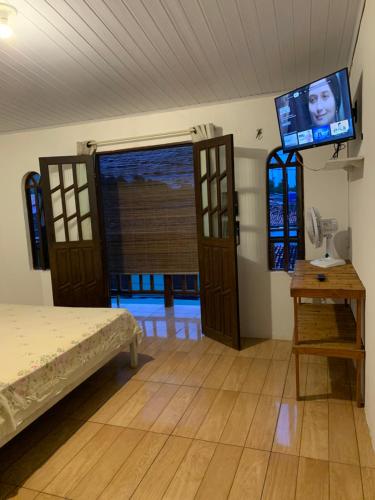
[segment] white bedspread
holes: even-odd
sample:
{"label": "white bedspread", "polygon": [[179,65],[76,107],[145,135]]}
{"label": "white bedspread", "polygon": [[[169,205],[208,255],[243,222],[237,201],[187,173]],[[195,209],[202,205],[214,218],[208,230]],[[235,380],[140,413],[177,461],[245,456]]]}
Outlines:
{"label": "white bedspread", "polygon": [[75,376],[87,366],[133,340],[140,342],[142,333],[134,317],[124,309],[78,308],[14,305],[0,304],[0,439],[13,431],[38,407],[47,399],[59,393],[72,375]]}

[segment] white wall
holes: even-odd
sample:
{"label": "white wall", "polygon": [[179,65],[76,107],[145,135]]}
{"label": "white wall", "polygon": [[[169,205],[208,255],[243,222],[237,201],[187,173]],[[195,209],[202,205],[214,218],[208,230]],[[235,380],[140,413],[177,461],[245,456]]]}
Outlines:
{"label": "white wall", "polygon": [[[35,271],[30,269],[22,196],[21,181],[26,171],[39,170],[38,161],[39,156],[68,155],[76,153],[76,142],[91,139],[99,140],[140,135],[171,130],[186,129],[195,124],[211,122],[222,128],[224,134],[233,133],[236,151],[236,172],[237,188],[240,194],[241,244],[239,251],[239,277],[242,335],[281,338],[292,338],[292,302],[289,296],[290,277],[285,272],[267,272],[266,208],[265,191],[265,160],[269,151],[280,144],[275,111],[272,96],[240,101],[124,118],[0,136],[0,170],[3,181],[2,195],[0,199],[0,252],[0,302],[8,302],[38,304],[50,304],[52,300],[49,272]],[[347,184],[344,172],[314,172],[305,169],[305,208],[313,205],[319,207],[323,216],[337,216],[341,228],[347,228]],[[333,152],[330,147],[303,152],[306,166],[315,169],[320,169]],[[307,258],[320,255],[321,251],[314,251],[307,242]],[[263,128],[263,139],[259,141],[255,139],[257,128]]]}
{"label": "white wall", "polygon": [[350,224],[352,232],[352,261],[366,289],[366,306],[365,321],[366,333],[365,337],[366,347],[366,381],[365,385],[366,393],[366,413],[373,440],[375,442],[375,389],[373,383],[375,379],[375,340],[374,336],[375,324],[375,260],[374,256],[375,236],[375,181],[374,148],[375,126],[374,118],[375,114],[375,67],[374,63],[375,57],[374,31],[375,27],[375,0],[367,0],[351,73],[351,87],[353,96],[361,93],[362,85],[362,103],[359,103],[362,114],[362,120],[363,140],[358,140],[351,145],[350,156],[358,154],[365,158],[363,171],[354,172],[349,183],[350,203]]}

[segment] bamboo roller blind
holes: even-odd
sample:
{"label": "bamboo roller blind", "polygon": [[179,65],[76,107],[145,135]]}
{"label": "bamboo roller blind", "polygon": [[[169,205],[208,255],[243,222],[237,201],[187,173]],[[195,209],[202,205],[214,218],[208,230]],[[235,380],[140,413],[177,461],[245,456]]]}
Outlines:
{"label": "bamboo roller blind", "polygon": [[185,274],[198,272],[193,161],[192,145],[177,146],[99,155],[100,177],[104,214],[104,220],[109,272],[120,273],[134,274],[138,273]]}

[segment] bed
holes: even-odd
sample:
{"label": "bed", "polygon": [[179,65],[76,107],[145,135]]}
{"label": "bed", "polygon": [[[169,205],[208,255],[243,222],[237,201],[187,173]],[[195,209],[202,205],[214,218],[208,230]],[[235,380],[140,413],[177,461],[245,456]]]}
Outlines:
{"label": "bed", "polygon": [[8,441],[117,354],[129,346],[130,352],[131,366],[135,367],[137,362],[137,347],[142,337],[142,332],[133,316],[123,309],[85,308],[73,308],[0,304],[0,448]]}

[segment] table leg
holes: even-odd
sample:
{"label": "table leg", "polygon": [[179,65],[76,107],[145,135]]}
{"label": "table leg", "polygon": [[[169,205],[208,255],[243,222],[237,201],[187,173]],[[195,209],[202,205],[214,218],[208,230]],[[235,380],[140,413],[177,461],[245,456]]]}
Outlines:
{"label": "table leg", "polygon": [[296,381],[296,399],[299,400],[300,398],[300,386],[299,361],[299,355],[296,351],[295,353],[295,363]]}
{"label": "table leg", "polygon": [[356,360],[356,397],[357,407],[361,407],[363,406],[362,395],[362,386],[361,382],[362,378],[362,366],[363,362],[362,358]]}
{"label": "table leg", "polygon": [[362,304],[362,299],[357,299],[356,318],[356,348],[360,350],[362,343],[362,337],[361,339],[362,331],[362,308],[363,302]]}
{"label": "table leg", "polygon": [[294,305],[294,332],[293,337],[294,344],[298,344],[298,300],[295,296],[293,301]]}

